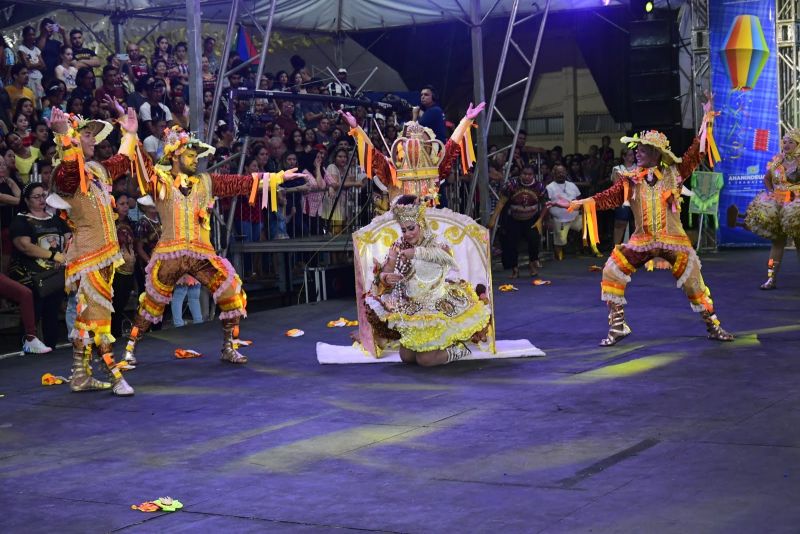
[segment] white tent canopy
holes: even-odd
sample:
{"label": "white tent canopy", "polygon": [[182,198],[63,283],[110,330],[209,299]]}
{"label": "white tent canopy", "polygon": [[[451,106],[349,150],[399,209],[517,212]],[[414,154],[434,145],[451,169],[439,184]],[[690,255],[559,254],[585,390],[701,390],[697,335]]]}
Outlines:
{"label": "white tent canopy", "polygon": [[[394,0],[277,0],[273,22],[273,27],[302,31],[317,32],[362,31],[415,25],[468,20],[472,2],[477,1],[481,17],[508,15],[513,0],[405,0],[401,2]],[[118,10],[129,17],[157,18],[161,13],[169,13],[170,18],[185,18],[186,2],[167,0],[131,0],[111,2],[104,0],[67,0],[60,2],[37,2],[37,5],[56,7],[60,9],[109,14]],[[230,0],[206,0],[200,2],[203,22],[226,22],[230,9]],[[604,4],[603,0],[551,0],[551,11],[602,8]],[[243,5],[245,13],[250,10],[260,24],[266,23],[270,7],[269,0],[252,1],[244,0]],[[539,12],[544,6],[544,0],[537,2],[525,2],[520,7],[520,14]],[[628,4],[620,0],[609,0],[609,6]],[[248,23],[251,17],[241,16],[242,23]],[[10,2],[20,4],[26,2]]]}
{"label": "white tent canopy", "polygon": [[[470,0],[405,0],[401,2],[394,0],[277,0],[274,23],[279,27],[288,27],[300,30],[319,31],[358,31],[414,25],[469,20]],[[478,0],[480,13],[482,17],[491,12],[491,16],[508,15],[513,0]],[[602,0],[552,0],[550,10],[596,8],[602,6]],[[540,11],[541,7],[534,2],[526,2],[520,8],[520,13],[530,13]],[[260,18],[268,16],[268,2],[262,2],[255,14]],[[610,4],[620,4],[620,0],[612,0]]]}

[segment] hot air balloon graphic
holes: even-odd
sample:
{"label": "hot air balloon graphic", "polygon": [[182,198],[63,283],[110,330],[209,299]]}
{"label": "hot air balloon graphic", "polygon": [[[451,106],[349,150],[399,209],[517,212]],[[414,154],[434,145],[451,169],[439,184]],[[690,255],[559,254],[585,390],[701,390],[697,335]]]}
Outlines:
{"label": "hot air balloon graphic", "polygon": [[748,91],[754,88],[770,54],[760,20],[756,15],[739,15],[734,19],[724,43],[723,47],[719,52],[728,73],[732,89]]}

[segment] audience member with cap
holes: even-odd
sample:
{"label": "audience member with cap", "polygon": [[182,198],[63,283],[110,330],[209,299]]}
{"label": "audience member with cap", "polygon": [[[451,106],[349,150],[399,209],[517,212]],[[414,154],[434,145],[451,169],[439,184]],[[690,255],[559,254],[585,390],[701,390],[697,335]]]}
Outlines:
{"label": "audience member with cap", "polygon": [[327,88],[330,95],[335,96],[347,97],[353,95],[353,89],[347,80],[348,72],[346,68],[339,68],[336,75],[337,79],[328,84]]}

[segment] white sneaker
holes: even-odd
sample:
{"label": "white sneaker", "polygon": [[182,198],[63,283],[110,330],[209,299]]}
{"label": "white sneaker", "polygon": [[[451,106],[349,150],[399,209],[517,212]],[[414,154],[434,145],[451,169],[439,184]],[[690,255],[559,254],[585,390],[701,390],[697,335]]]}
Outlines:
{"label": "white sneaker", "polygon": [[30,354],[42,354],[51,352],[53,349],[47,346],[41,341],[35,337],[30,340],[25,340],[23,344],[23,352]]}

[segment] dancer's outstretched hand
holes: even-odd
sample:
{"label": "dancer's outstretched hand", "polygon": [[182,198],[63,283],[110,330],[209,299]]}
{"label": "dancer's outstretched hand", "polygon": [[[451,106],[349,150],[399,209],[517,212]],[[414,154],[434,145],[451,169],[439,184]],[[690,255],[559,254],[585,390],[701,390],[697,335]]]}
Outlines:
{"label": "dancer's outstretched hand", "polygon": [[350,113],[342,110],[339,110],[338,112],[348,125],[352,128],[356,128],[358,125],[357,121],[354,116]]}
{"label": "dancer's outstretched hand", "polygon": [[136,113],[134,107],[129,107],[125,116],[119,122],[122,128],[127,132],[132,133],[136,133],[138,129],[138,121]]}
{"label": "dancer's outstretched hand", "polygon": [[563,198],[557,198],[556,200],[550,201],[546,203],[546,209],[554,206],[563,208],[568,209],[570,208],[571,202]]}
{"label": "dancer's outstretched hand", "polygon": [[284,173],[284,180],[289,180],[300,177],[304,177],[306,175],[305,174],[301,172],[297,172],[298,168],[291,168],[293,169],[286,170]]}
{"label": "dancer's outstretched hand", "polygon": [[482,102],[473,108],[472,103],[470,103],[466,113],[466,117],[471,120],[478,116],[482,112],[485,107],[485,102]]}
{"label": "dancer's outstretched hand", "polygon": [[67,133],[69,129],[68,120],[68,115],[58,107],[53,107],[51,113],[51,117],[47,125],[57,134],[62,135]]}
{"label": "dancer's outstretched hand", "polygon": [[103,98],[103,102],[108,110],[117,118],[122,117],[125,113],[124,109],[114,97],[106,93]]}

